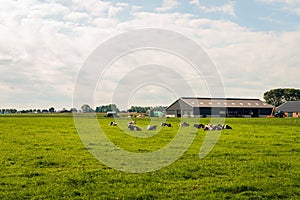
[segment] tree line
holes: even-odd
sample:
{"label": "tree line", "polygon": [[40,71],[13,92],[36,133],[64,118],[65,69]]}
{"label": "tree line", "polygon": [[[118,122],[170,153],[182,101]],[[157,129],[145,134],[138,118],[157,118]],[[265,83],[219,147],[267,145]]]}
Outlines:
{"label": "tree line", "polygon": [[84,112],[101,112],[101,113],[114,111],[116,112],[120,112],[120,111],[115,104],[111,104],[98,106],[94,109],[89,105],[87,104],[85,104],[81,106],[81,111]]}
{"label": "tree line", "polygon": [[[111,111],[118,112],[122,112],[119,108],[118,108],[116,104],[112,104],[104,105],[96,107],[96,109],[90,108],[92,107],[87,104],[85,104],[81,106],[81,111],[84,112],[98,112],[102,113],[107,112],[113,112]],[[153,111],[159,111],[163,112],[168,107],[166,106],[158,106],[152,107],[148,106],[142,107],[144,106],[131,106],[130,108],[123,112],[131,112],[141,113],[145,113]]]}
{"label": "tree line", "polygon": [[[103,113],[112,111],[119,112],[121,112],[120,111],[116,104],[111,104],[98,106],[94,109],[90,106],[87,104],[85,104],[81,106],[81,110],[77,110],[76,108],[72,108],[68,110],[64,108],[61,110],[56,111],[54,107],[50,107],[49,109],[36,109],[18,110],[13,108],[9,109],[0,109],[0,114],[26,113],[57,113],[55,112],[64,113],[70,112],[68,113],[79,112],[96,112]],[[299,101],[300,99],[300,89],[290,88],[278,88],[276,89],[272,89],[264,93],[263,97],[266,103],[270,104],[276,107],[280,106],[282,104],[287,101]],[[130,108],[123,112],[150,113],[148,112],[152,113],[156,111],[164,112],[167,107],[165,106],[158,106],[152,107],[148,106],[142,107],[144,106],[131,106]]]}
{"label": "tree line", "polygon": [[148,106],[144,107],[140,106],[131,106],[131,108],[130,108],[126,111],[130,112],[145,113],[153,111],[157,111],[164,112],[167,107],[168,106],[156,106],[152,107]]}
{"label": "tree line", "polygon": [[63,108],[62,110],[56,110],[53,106],[48,109],[27,109],[23,110],[11,109],[0,109],[0,114],[4,114],[25,113],[64,113],[85,112],[91,112],[104,113],[113,111],[118,113],[119,112],[129,112],[144,113],[156,111],[160,111],[162,112],[165,110],[166,106],[158,106],[154,107],[146,106],[145,107],[141,106],[132,106],[128,109],[125,111],[120,111],[116,104],[111,104],[98,106],[94,109],[89,105],[87,104],[83,104],[79,110],[75,108],[67,109]]}
{"label": "tree line", "polygon": [[25,109],[21,110],[13,109],[0,109],[0,114],[6,114],[23,113],[47,113],[64,112],[72,112],[76,111],[77,113],[77,109],[73,108],[72,108],[69,110],[68,110],[64,108],[62,110],[56,111],[54,107],[50,107],[49,109]]}

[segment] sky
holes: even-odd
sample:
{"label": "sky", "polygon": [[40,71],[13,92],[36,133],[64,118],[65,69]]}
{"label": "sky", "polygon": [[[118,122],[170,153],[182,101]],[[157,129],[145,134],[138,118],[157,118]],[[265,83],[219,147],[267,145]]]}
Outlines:
{"label": "sky", "polygon": [[[225,97],[254,98],[263,99],[263,92],[279,87],[300,88],[299,74],[300,64],[300,0],[188,0],[184,1],[174,0],[154,0],[150,1],[118,0],[105,1],[99,0],[88,0],[84,1],[74,0],[59,1],[55,0],[2,0],[0,8],[0,89],[1,93],[0,108],[8,108],[25,109],[34,108],[47,109],[53,106],[58,110],[73,107],[75,85],[83,65],[95,49],[106,41],[120,34],[139,29],[148,28],[165,29],[175,31],[192,40],[202,48],[214,65],[221,79]],[[198,85],[193,92],[185,89],[186,85],[181,83],[181,79],[185,79],[190,75],[181,70],[189,67],[187,63],[165,52],[151,52],[151,50],[143,50],[127,54],[127,58],[120,58],[109,68],[103,76],[98,75],[99,79],[96,87],[93,101],[88,103],[95,106],[116,102],[121,99],[122,109],[134,105],[148,106],[163,105],[168,105],[181,96],[198,96],[208,97],[213,92],[213,88],[207,88],[205,74],[201,77],[190,79],[193,85]],[[154,80],[166,80],[166,85]],[[141,70],[129,66],[142,66]],[[146,73],[152,78],[145,78]],[[157,73],[158,69],[162,69],[161,73]],[[149,57],[153,58],[151,63]]]}

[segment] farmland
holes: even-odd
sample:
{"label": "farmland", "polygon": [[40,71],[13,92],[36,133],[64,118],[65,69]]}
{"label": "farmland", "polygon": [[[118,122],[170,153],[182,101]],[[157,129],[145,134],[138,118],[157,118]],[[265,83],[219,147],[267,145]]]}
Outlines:
{"label": "farmland", "polygon": [[[191,134],[195,134],[195,139],[187,151],[177,161],[166,167],[156,171],[139,174],[121,172],[106,166],[93,157],[82,143],[75,127],[72,115],[64,114],[47,114],[43,115],[31,114],[24,115],[0,115],[0,199],[141,199],[296,199],[300,199],[300,119],[258,119],[232,118],[226,119],[226,123],[232,126],[233,130],[223,130],[218,141],[212,151],[204,159],[199,159],[199,152],[206,133],[202,130],[196,130],[191,127],[185,127]],[[122,148],[134,152],[145,152],[154,151],[166,145],[177,134],[179,119],[167,119],[174,126],[171,128],[165,127],[155,136],[147,139],[133,137],[126,134],[118,127],[109,127],[110,119],[99,116],[98,120],[110,140]],[[145,126],[150,122],[148,118],[136,118],[138,125]],[[208,123],[210,119],[201,119],[201,123]]]}

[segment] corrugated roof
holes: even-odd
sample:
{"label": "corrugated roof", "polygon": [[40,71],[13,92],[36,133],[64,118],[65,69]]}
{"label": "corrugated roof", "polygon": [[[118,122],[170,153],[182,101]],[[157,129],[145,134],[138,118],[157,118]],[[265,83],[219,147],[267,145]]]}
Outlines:
{"label": "corrugated roof", "polygon": [[199,98],[185,97],[180,98],[180,99],[189,105],[193,107],[224,107],[231,108],[229,107],[236,108],[246,108],[244,107],[251,108],[273,108],[273,106],[266,103],[258,99],[250,99],[230,98]]}
{"label": "corrugated roof", "polygon": [[284,103],[277,108],[277,111],[290,112],[300,112],[300,101],[288,101]]}

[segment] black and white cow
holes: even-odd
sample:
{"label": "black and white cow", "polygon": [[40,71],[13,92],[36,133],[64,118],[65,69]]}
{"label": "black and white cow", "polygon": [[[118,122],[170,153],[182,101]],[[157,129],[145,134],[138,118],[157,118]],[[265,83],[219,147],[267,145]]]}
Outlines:
{"label": "black and white cow", "polygon": [[158,125],[150,126],[152,125],[148,125],[147,128],[147,130],[156,130],[157,126]]}
{"label": "black and white cow", "polygon": [[189,123],[185,122],[184,122],[179,125],[180,126],[189,126]]}
{"label": "black and white cow", "polygon": [[168,127],[172,127],[171,123],[167,123],[163,122],[162,124],[161,122],[161,126]]}
{"label": "black and white cow", "polygon": [[117,126],[117,123],[115,122],[110,122],[110,126]]}
{"label": "black and white cow", "polygon": [[201,129],[202,127],[202,129],[206,126],[203,124],[194,124],[193,128],[194,127],[198,129]]}
{"label": "black and white cow", "polygon": [[128,127],[131,131],[140,131],[143,130],[139,127],[135,125],[129,124]]}
{"label": "black and white cow", "polygon": [[213,131],[227,129],[231,129],[233,128],[228,125],[223,125],[219,124],[215,125],[211,124],[208,124],[204,126],[203,129],[203,130],[208,131]]}
{"label": "black and white cow", "polygon": [[226,124],[227,125],[223,125],[223,129],[232,129],[232,127]]}
{"label": "black and white cow", "polygon": [[127,125],[132,125],[137,123],[135,121],[131,121],[127,123],[129,124]]}

